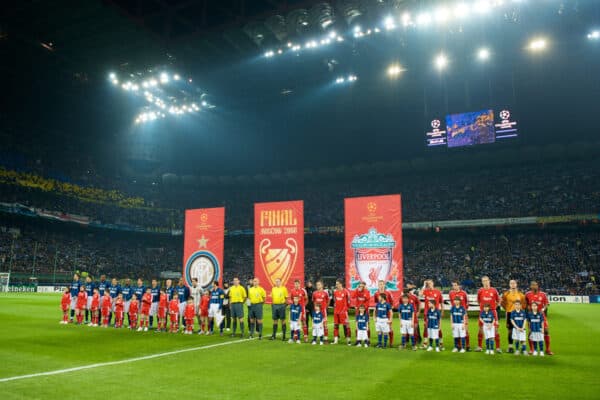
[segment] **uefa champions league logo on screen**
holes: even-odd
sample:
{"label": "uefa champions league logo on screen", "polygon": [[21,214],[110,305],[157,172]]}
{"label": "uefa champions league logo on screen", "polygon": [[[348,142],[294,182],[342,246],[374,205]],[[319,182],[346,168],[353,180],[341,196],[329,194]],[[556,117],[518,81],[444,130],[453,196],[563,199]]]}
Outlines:
{"label": "uefa champions league logo on screen", "polygon": [[432,128],[435,130],[439,129],[441,125],[441,121],[438,119],[433,119],[431,123]]}
{"label": "uefa champions league logo on screen", "polygon": [[502,122],[507,122],[510,118],[510,111],[506,110],[502,110],[499,114],[499,115],[502,120]]}

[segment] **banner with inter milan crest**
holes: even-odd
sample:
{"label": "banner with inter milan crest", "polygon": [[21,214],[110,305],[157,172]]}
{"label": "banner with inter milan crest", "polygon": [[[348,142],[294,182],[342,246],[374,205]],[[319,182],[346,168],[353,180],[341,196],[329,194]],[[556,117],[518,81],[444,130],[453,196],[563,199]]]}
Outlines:
{"label": "banner with inter milan crest", "polygon": [[[255,203],[255,221],[254,226],[255,250],[255,276],[259,278],[262,285],[270,292],[270,288],[274,286],[276,279],[281,279],[282,284],[291,290],[295,279],[304,280],[304,234],[303,201],[284,201],[286,202]],[[272,301],[268,296],[267,302]]]}
{"label": "banner with inter milan crest", "polygon": [[183,276],[187,285],[192,286],[192,278],[198,278],[199,286],[204,289],[209,288],[214,280],[218,280],[221,285],[222,281],[224,241],[224,232],[225,208],[221,208],[193,209],[185,211],[185,228],[184,235]]}
{"label": "banner with inter milan crest", "polygon": [[403,287],[402,221],[401,212],[401,195],[392,195],[351,198],[345,198],[345,238],[346,284],[348,289],[356,289],[360,282],[364,281],[368,290],[374,294],[378,287],[379,280],[385,281],[385,289],[391,292],[396,304]]}

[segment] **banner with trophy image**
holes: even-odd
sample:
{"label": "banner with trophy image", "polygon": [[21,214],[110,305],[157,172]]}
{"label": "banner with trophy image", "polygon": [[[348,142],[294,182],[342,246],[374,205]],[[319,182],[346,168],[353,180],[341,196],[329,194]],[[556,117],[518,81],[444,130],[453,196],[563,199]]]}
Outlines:
{"label": "banner with trophy image", "polygon": [[254,244],[255,275],[268,293],[267,302],[271,303],[270,292],[275,283],[276,279],[281,279],[282,284],[290,290],[294,287],[294,279],[299,279],[304,287],[304,234],[303,201],[285,201],[287,202],[255,203]]}
{"label": "banner with trophy image", "polygon": [[192,287],[192,278],[197,278],[201,289],[209,289],[216,279],[222,285],[223,268],[224,232],[225,208],[219,208],[195,209],[185,210],[184,252],[183,259],[183,276],[187,285]]}
{"label": "banner with trophy image", "polygon": [[351,290],[356,289],[361,281],[366,282],[366,288],[373,294],[377,291],[378,281],[382,280],[386,282],[386,290],[390,291],[394,297],[394,303],[397,304],[403,287],[403,272],[401,195],[386,195],[381,196],[350,198],[345,198],[345,233],[346,287]]}

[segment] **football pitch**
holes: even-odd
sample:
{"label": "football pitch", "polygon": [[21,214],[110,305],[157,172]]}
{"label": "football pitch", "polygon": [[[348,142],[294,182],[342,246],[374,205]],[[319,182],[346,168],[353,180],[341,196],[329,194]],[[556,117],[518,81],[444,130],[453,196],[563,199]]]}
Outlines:
{"label": "football pitch", "polygon": [[[281,341],[233,339],[229,337],[172,334],[60,325],[59,295],[17,293],[0,295],[0,391],[2,399],[85,399],[89,398],[130,399],[159,397],[198,399],[374,399],[378,398],[455,399],[600,399],[600,381],[597,374],[600,357],[600,306],[552,304],[549,318],[554,356],[526,357],[511,354],[451,353],[450,325],[447,319],[443,323],[446,350],[440,353],[420,351],[348,347],[344,344],[319,346],[289,344]],[[265,307],[265,335],[270,335],[271,326],[269,307]],[[476,347],[477,327],[474,321],[470,324],[471,346]],[[507,348],[506,329],[502,322],[500,331],[503,350]],[[395,331],[399,330],[396,314]]]}

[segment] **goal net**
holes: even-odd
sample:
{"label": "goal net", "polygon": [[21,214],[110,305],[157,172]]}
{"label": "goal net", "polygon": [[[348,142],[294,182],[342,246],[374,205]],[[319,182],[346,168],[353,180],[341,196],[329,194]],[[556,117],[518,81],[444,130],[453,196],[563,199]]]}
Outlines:
{"label": "goal net", "polygon": [[10,277],[10,273],[8,273],[0,272],[0,292],[8,292],[9,286]]}

